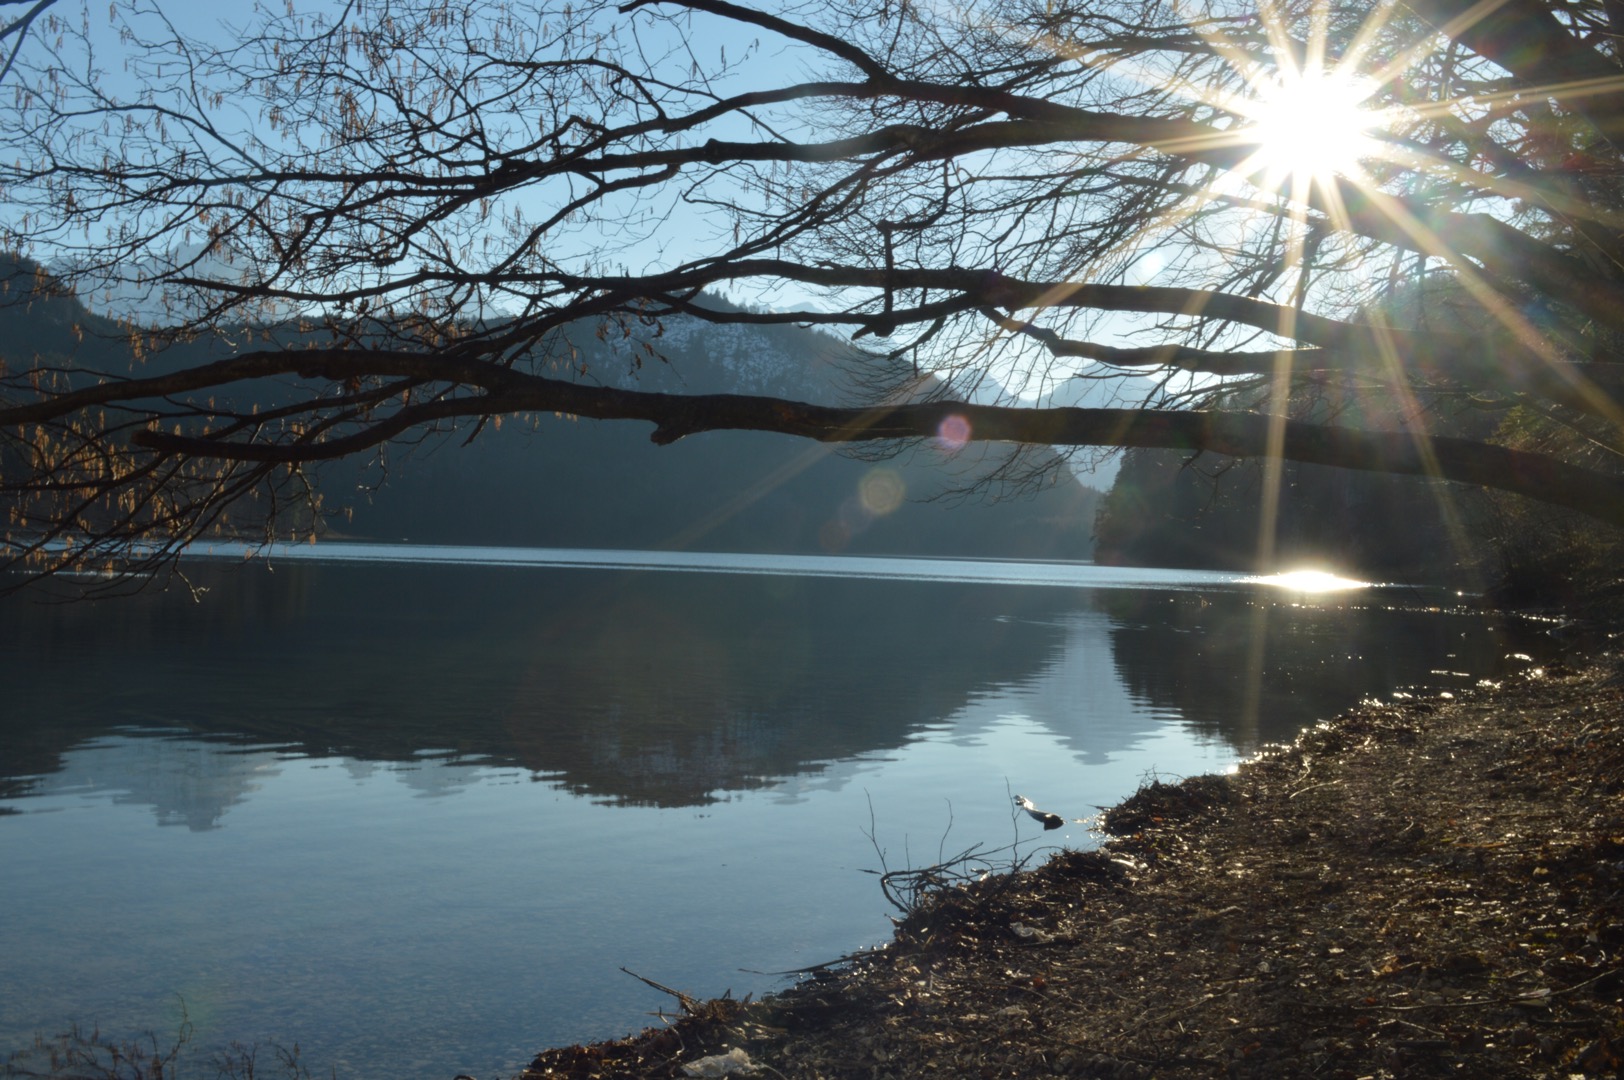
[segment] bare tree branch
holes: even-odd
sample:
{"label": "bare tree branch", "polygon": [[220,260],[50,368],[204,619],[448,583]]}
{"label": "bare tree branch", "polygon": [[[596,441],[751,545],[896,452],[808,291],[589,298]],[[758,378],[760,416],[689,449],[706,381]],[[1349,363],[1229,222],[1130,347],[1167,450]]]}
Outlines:
{"label": "bare tree branch", "polygon": [[[1624,452],[1624,107],[1615,8],[1602,0],[1379,4],[982,0],[961,11],[871,0],[760,11],[724,0],[515,0],[457,6],[423,0],[310,14],[263,12],[223,43],[185,34],[147,4],[114,5],[117,79],[90,35],[37,1],[0,28],[15,107],[0,114],[0,246],[20,259],[0,303],[67,313],[65,292],[125,318],[89,367],[65,345],[0,351],[0,489],[12,547],[61,567],[119,550],[173,552],[204,529],[270,527],[310,486],[302,466],[455,432],[509,412],[647,421],[661,443],[709,429],[767,430],[835,442],[929,439],[950,414],[980,439],[1072,446],[1165,446],[1425,475],[1516,492],[1620,524],[1619,455]],[[661,357],[663,334],[687,320],[740,325],[803,324],[846,331],[867,398],[855,405],[655,392],[615,373]],[[1272,134],[1281,101],[1342,77],[1364,79],[1369,101],[1339,118],[1358,160],[1291,163],[1314,133]],[[1027,408],[1006,386],[1107,379],[1146,410]],[[1521,409],[1567,442],[1450,420],[1446,401],[1496,415]],[[760,298],[752,308],[717,301],[722,289]]]}

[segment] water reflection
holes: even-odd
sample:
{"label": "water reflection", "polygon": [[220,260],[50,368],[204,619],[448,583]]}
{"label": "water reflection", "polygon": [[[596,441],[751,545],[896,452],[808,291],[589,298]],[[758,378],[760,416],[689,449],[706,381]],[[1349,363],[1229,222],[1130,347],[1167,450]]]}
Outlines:
{"label": "water reflection", "polygon": [[[4,609],[19,646],[0,660],[13,703],[0,733],[9,796],[28,789],[27,775],[57,770],[62,752],[116,727],[147,726],[365,760],[411,761],[426,751],[449,751],[463,761],[514,764],[554,779],[575,793],[623,804],[689,806],[873,750],[898,747],[918,728],[950,713],[981,688],[1019,681],[1064,643],[1050,620],[1075,602],[1073,590],[1006,590],[921,583],[597,572],[301,566],[270,573],[252,566],[219,581],[202,606],[165,593],[107,605]],[[97,679],[79,677],[93,657]]]}
{"label": "water reflection", "polygon": [[[750,974],[821,962],[888,935],[869,828],[895,867],[975,843],[1011,840],[1010,786],[1073,818],[1120,799],[1147,773],[1206,771],[1368,693],[1428,679],[1429,668],[1484,672],[1500,648],[1484,621],[1361,606],[1297,607],[1278,593],[1206,582],[1172,591],[881,579],[326,564],[204,568],[205,604],[172,593],[67,608],[0,603],[7,708],[0,718],[0,800],[0,855],[8,869],[7,918],[0,921],[0,1049],[75,1019],[114,1029],[166,1028],[181,997],[210,1048],[231,1039],[299,1041],[315,1071],[353,1077],[511,1073],[539,1046],[624,1033],[666,1002],[616,972],[622,964],[696,994],[763,992],[780,981]],[[1088,845],[1085,829],[1028,841]]]}
{"label": "water reflection", "polygon": [[[896,746],[981,697],[1019,689],[1083,762],[1101,762],[1171,719],[1244,752],[1371,693],[1423,681],[1439,666],[1486,674],[1503,651],[1502,629],[1485,620],[1335,601],[1304,607],[1267,590],[1234,587],[1172,592],[774,576],[325,564],[210,568],[199,582],[212,589],[202,605],[172,592],[95,605],[0,607],[13,646],[0,659],[9,705],[0,730],[0,798],[23,796],[60,768],[64,751],[118,730],[162,731],[358,761],[421,762],[426,756],[521,767],[575,794],[622,805],[694,806]],[[209,829],[253,789],[254,755],[219,774],[173,740],[158,740],[134,764],[162,821]]]}
{"label": "water reflection", "polygon": [[1312,604],[1286,601],[1264,602],[1244,592],[1208,591],[1182,594],[1102,593],[1098,601],[1111,620],[1110,649],[1117,675],[1138,701],[1178,717],[1197,730],[1222,739],[1244,752],[1265,743],[1289,740],[1307,724],[1335,714],[1367,696],[1379,696],[1404,685],[1456,690],[1498,673],[1505,653],[1527,645],[1527,631],[1484,613],[1440,611],[1331,594]]}
{"label": "water reflection", "polygon": [[159,826],[183,826],[197,833],[220,827],[229,809],[240,804],[280,772],[278,755],[272,752],[225,748],[158,729],[130,728],[127,733],[94,739],[83,745],[72,766],[34,779],[25,793],[35,796],[107,795],[115,805],[134,805],[150,807]]}

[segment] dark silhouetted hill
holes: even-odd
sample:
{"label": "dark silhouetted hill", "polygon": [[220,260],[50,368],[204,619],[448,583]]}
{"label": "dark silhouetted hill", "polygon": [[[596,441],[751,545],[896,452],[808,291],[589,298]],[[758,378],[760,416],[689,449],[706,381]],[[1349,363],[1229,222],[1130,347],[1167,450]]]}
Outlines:
{"label": "dark silhouetted hill", "polygon": [[[318,471],[330,536],[429,543],[1087,559],[1099,492],[1080,484],[1050,451],[1029,449],[1015,474],[1043,477],[1012,490],[991,479],[1008,463],[1009,448],[974,444],[953,455],[927,444],[908,447],[885,460],[862,460],[805,440],[759,433],[707,433],[662,448],[650,443],[648,424],[582,420],[548,415],[489,423],[470,441],[470,429],[390,449],[380,463],[332,463]],[[829,403],[852,400],[850,346],[831,335],[791,326],[717,326],[684,316],[664,322],[652,355],[633,339],[583,326],[554,341],[554,376],[657,391],[750,393]],[[224,336],[156,349],[135,339],[128,328],[87,311],[74,297],[40,288],[34,266],[10,260],[0,273],[0,354],[14,369],[37,358],[82,371],[152,374],[230,354],[238,345]],[[296,341],[299,335],[280,328],[282,340]]]}

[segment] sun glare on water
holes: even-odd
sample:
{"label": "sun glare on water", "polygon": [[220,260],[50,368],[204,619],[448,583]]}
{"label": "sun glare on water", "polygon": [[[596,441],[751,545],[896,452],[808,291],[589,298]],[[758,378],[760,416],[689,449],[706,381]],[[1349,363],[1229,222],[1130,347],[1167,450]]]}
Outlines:
{"label": "sun glare on water", "polygon": [[1274,586],[1291,591],[1307,593],[1321,593],[1370,588],[1372,583],[1343,577],[1323,570],[1298,570],[1289,572],[1244,579],[1249,583]]}

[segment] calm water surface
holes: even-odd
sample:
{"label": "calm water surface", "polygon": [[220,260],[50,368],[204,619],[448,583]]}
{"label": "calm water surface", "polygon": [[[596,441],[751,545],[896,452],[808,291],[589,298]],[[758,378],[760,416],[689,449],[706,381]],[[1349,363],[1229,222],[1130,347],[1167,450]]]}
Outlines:
{"label": "calm water surface", "polygon": [[819,963],[888,938],[887,908],[869,868],[924,864],[974,845],[1092,845],[1081,825],[1046,835],[1010,814],[1011,790],[1078,818],[1121,799],[1145,778],[1213,771],[1357,700],[1404,685],[1469,686],[1515,645],[1488,618],[1428,610],[1438,599],[1380,588],[1313,598],[1219,574],[987,562],[325,546],[277,553],[268,564],[195,563],[201,603],[177,591],[66,607],[0,600],[0,862],[5,868],[0,950],[0,1049],[79,1023],[110,1033],[175,1030],[183,1003],[205,1053],[231,1042],[298,1044],[314,1073],[359,1078],[512,1074],[540,1047],[635,1031],[671,1000],[619,971],[623,967],[699,996],[767,991],[787,984],[772,972]]}

